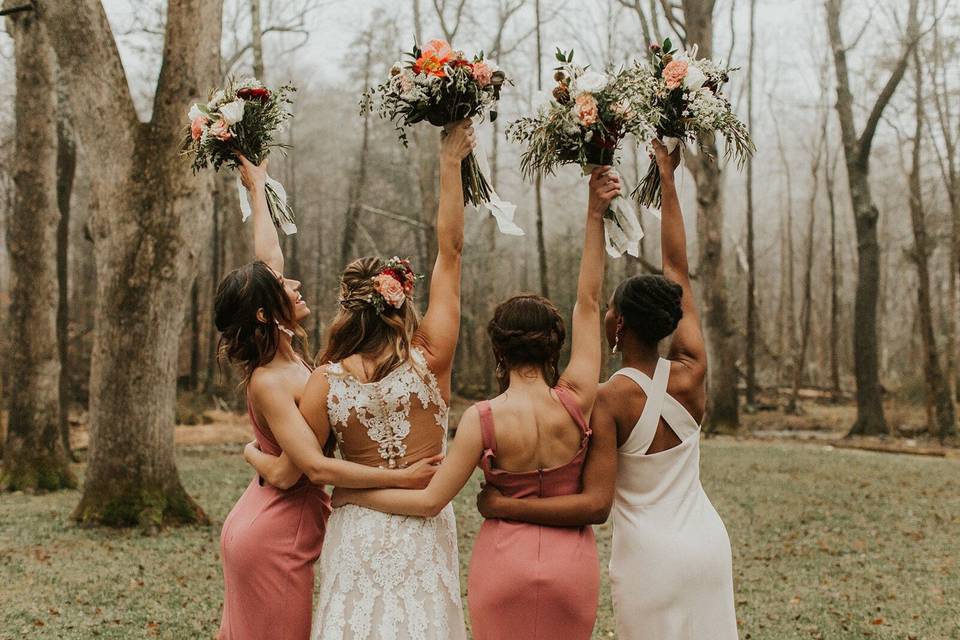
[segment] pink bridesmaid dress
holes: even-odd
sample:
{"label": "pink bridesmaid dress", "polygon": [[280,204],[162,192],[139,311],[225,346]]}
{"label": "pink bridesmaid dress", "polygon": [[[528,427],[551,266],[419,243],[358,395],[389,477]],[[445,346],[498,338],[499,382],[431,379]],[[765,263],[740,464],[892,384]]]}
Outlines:
{"label": "pink bridesmaid dress", "polygon": [[[327,518],[330,513],[330,500],[323,488],[314,485],[303,475],[291,489],[281,490],[265,484],[261,486],[259,477],[255,476],[226,519],[221,534],[221,556],[223,565],[225,589],[223,613],[218,640],[309,640],[315,563],[320,556]],[[248,411],[260,449],[272,455],[280,455],[281,449],[270,430],[258,424],[249,406]]]}
{"label": "pink bridesmaid dress", "polygon": [[[474,545],[468,576],[468,601],[474,640],[568,640],[589,639],[595,624],[600,583],[598,554],[592,528],[588,526],[565,528],[488,518],[483,524]],[[562,388],[555,388],[556,395],[582,432],[581,447],[570,462],[554,468],[524,472],[510,472],[495,468],[496,444],[492,413],[488,401],[478,403],[485,452],[480,464],[487,482],[507,496],[518,498],[570,495],[581,492],[581,476],[591,432],[584,419],[575,398]]]}

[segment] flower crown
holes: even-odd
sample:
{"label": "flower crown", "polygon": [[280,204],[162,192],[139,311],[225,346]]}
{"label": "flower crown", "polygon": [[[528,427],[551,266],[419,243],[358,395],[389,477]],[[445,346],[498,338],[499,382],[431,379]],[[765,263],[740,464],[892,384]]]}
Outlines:
{"label": "flower crown", "polygon": [[412,297],[416,280],[422,277],[413,271],[410,261],[394,256],[370,279],[375,293],[361,296],[343,297],[339,299],[341,306],[348,308],[355,303],[366,303],[374,307],[381,314],[388,305],[396,309],[400,309],[408,298]]}
{"label": "flower crown", "polygon": [[393,256],[371,280],[376,293],[371,296],[370,302],[381,314],[388,304],[396,309],[400,309],[408,298],[412,297],[416,281],[420,277],[415,273],[409,260]]}

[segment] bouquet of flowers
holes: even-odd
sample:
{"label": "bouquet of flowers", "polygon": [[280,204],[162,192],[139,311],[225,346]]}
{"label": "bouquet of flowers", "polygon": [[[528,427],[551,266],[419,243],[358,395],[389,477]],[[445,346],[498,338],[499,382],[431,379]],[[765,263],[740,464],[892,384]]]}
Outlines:
{"label": "bouquet of flowers", "polygon": [[[639,140],[645,140],[653,135],[649,111],[655,84],[652,79],[628,70],[601,72],[573,64],[573,51],[565,52],[558,49],[556,53],[557,65],[554,77],[557,83],[550,98],[540,107],[535,115],[518,119],[507,128],[507,135],[511,140],[527,145],[521,159],[521,169],[527,178],[553,173],[558,166],[572,164],[581,166],[585,175],[600,165],[617,165],[617,152],[622,141],[629,133]],[[636,212],[627,198],[619,196],[612,202],[605,216],[607,251],[615,257],[625,252],[639,256],[639,243],[643,236]]]}
{"label": "bouquet of flowers", "polygon": [[[375,111],[380,117],[394,121],[401,143],[407,144],[406,128],[424,121],[441,128],[463,119],[477,117],[489,113],[490,122],[495,120],[502,86],[507,80],[504,72],[486,60],[481,52],[470,60],[460,51],[454,51],[445,40],[430,40],[423,49],[416,45],[406,56],[408,60],[395,63],[386,82],[365,92],[361,102],[361,114]],[[465,202],[478,206],[485,205],[496,218],[501,231],[516,235],[523,233],[512,221],[514,206],[498,197],[485,176],[476,154],[471,154],[460,165]]]}
{"label": "bouquet of flowers", "polygon": [[[289,96],[296,90],[292,85],[284,85],[273,92],[253,78],[230,80],[225,87],[212,90],[209,102],[193,104],[188,113],[188,123],[181,148],[183,154],[193,154],[194,173],[211,165],[217,171],[224,163],[234,168],[240,165],[236,153],[241,153],[255,164],[260,164],[273,148],[285,149],[288,145],[276,142],[274,137],[292,116],[287,107],[292,101]],[[289,235],[296,232],[293,211],[287,203],[285,190],[279,182],[268,177],[265,190],[269,213],[275,225]],[[237,177],[243,221],[250,216],[250,207],[246,191]]]}
{"label": "bouquet of flowers", "polygon": [[[637,66],[634,71],[656,86],[649,109],[656,136],[662,139],[671,153],[683,141],[695,142],[700,145],[717,131],[726,139],[725,157],[735,157],[739,167],[756,150],[745,125],[734,115],[729,100],[721,94],[722,87],[729,81],[729,72],[735,69],[721,67],[710,59],[696,59],[696,48],[683,52],[676,51],[668,37],[662,45],[655,43],[650,46],[652,63],[649,67]],[[636,190],[639,202],[646,206],[660,207],[660,175],[655,161],[651,161],[647,174]]]}

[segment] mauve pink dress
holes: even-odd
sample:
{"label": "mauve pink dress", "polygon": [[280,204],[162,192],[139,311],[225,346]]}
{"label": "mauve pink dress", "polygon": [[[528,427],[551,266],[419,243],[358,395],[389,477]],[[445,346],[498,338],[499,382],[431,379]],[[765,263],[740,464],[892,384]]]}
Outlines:
{"label": "mauve pink dress", "polygon": [[[289,490],[280,490],[266,484],[261,486],[259,477],[255,476],[225,520],[221,535],[221,556],[223,564],[225,589],[223,614],[218,636],[219,640],[308,640],[310,635],[315,563],[320,556],[327,519],[331,511],[329,497],[322,487],[314,485],[304,476]],[[248,406],[248,411],[260,449],[270,455],[280,455],[282,450],[270,430],[259,425]]]}
{"label": "mauve pink dress", "polygon": [[[468,579],[468,601],[474,640],[567,640],[590,639],[595,624],[600,583],[598,554],[591,526],[564,528],[488,518],[482,525],[473,548]],[[488,401],[478,403],[485,452],[480,464],[487,482],[507,496],[518,498],[559,496],[579,493],[582,488],[582,472],[591,432],[574,398],[563,388],[555,388],[556,395],[582,431],[581,447],[570,462],[550,469],[517,473],[494,468],[492,463],[497,453],[492,413]]]}

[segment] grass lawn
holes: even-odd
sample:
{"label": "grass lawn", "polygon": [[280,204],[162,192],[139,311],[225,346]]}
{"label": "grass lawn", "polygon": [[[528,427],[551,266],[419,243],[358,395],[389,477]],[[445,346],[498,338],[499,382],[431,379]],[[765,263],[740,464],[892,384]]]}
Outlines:
{"label": "grass lawn", "polygon": [[[703,446],[703,482],[728,528],[733,546],[737,610],[742,638],[771,640],[856,638],[938,640],[960,637],[960,461],[832,449],[818,445],[709,439]],[[67,519],[79,496],[76,491],[44,496],[0,495],[0,639],[133,638],[212,638],[218,625],[222,588],[218,554],[219,526],[251,475],[235,446],[180,447],[178,460],[184,482],[214,521],[213,526],[171,530],[153,536],[127,531],[77,529]],[[457,501],[463,571],[479,520],[472,504],[477,479]],[[604,590],[594,638],[614,637],[609,594]],[[604,558],[609,553],[609,525],[597,528]]]}

